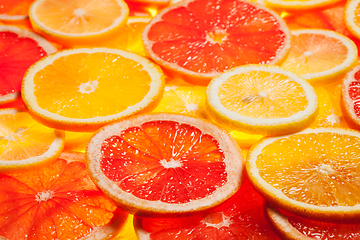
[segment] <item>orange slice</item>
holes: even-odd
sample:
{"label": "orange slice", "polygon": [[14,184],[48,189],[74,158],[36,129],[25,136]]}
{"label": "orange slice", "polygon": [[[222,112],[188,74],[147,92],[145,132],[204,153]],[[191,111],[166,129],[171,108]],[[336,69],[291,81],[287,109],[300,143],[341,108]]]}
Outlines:
{"label": "orange slice", "polygon": [[127,214],[116,207],[114,203],[103,194],[89,178],[84,161],[84,154],[66,153],[62,153],[59,158],[49,165],[38,169],[17,174],[0,174],[0,209],[1,213],[0,218],[0,236],[10,239],[39,239],[43,238],[50,239],[107,239],[114,238],[119,232],[127,217]]}
{"label": "orange slice", "polygon": [[39,61],[30,68],[24,78],[22,88],[22,97],[31,115],[37,120],[45,125],[55,128],[71,131],[84,131],[91,132],[112,121],[137,113],[151,111],[161,99],[164,87],[164,75],[159,67],[145,58],[132,53],[120,50],[104,48],[86,49],[75,49],[62,51],[46,57]]}
{"label": "orange slice", "polygon": [[360,130],[360,101],[359,103],[360,95],[359,87],[360,85],[360,64],[348,72],[342,83],[341,96],[341,108],[345,121],[353,128]]}
{"label": "orange slice", "polygon": [[346,222],[357,221],[360,213],[360,205],[359,182],[360,174],[359,170],[360,162],[359,152],[360,132],[338,128],[318,128],[305,130],[299,133],[280,137],[267,138],[262,140],[251,148],[247,156],[247,170],[250,181],[263,197],[272,204],[289,212],[304,217],[324,221]]}
{"label": "orange slice", "polygon": [[29,7],[34,0],[0,0],[0,20],[4,20],[9,21],[7,20],[14,21],[23,20],[27,18],[28,16],[28,11]]}
{"label": "orange slice", "polygon": [[0,114],[0,172],[7,172],[26,169],[51,162],[59,156],[64,147],[64,133],[44,126],[34,121],[28,113],[24,111],[15,109],[1,109]]}
{"label": "orange slice", "polygon": [[102,0],[100,5],[98,0],[79,0],[75,1],[69,0],[37,0],[30,6],[29,15],[33,28],[41,34],[54,41],[67,47],[82,46],[104,46],[101,44],[115,38],[123,33],[125,28],[129,12],[128,5],[122,0]]}
{"label": "orange slice", "polygon": [[337,80],[358,63],[358,53],[357,48],[353,41],[343,35],[333,31],[321,29],[303,29],[301,30],[293,30],[291,33],[292,37],[291,42],[291,46],[289,54],[281,66],[283,69],[291,71],[304,77],[309,82],[314,85],[320,85],[332,83]]}
{"label": "orange slice", "polygon": [[149,22],[152,18],[150,17],[138,17],[133,16],[129,17],[127,22],[128,34],[128,40],[127,49],[133,52],[141,55],[145,55],[145,52],[144,47],[142,42],[142,38],[141,36],[143,31],[145,27]]}
{"label": "orange slice", "polygon": [[1,39],[0,50],[0,104],[3,104],[14,101],[20,97],[21,84],[26,70],[34,63],[38,60],[47,55],[57,51],[55,47],[45,39],[39,35],[25,29],[6,25],[0,25],[0,35]]}
{"label": "orange slice", "polygon": [[360,12],[360,7],[359,5],[360,1],[358,0],[348,0],[346,4],[344,10],[344,18],[345,24],[348,29],[353,35],[359,39],[360,39],[360,15],[359,10]]}
{"label": "orange slice", "polygon": [[316,94],[313,88],[302,77],[275,66],[253,65],[246,65],[241,67],[236,67],[221,74],[213,79],[207,88],[207,104],[210,115],[218,122],[239,131],[253,134],[264,135],[282,135],[296,132],[301,130],[310,125],[317,115],[318,107],[318,102]]}
{"label": "orange slice", "polygon": [[143,33],[143,40],[146,51],[152,59],[173,75],[177,75],[192,83],[197,84],[207,85],[211,79],[220,73],[233,67],[246,64],[276,64],[285,58],[290,46],[290,37],[288,29],[283,20],[274,12],[258,4],[240,0],[187,0],[171,5],[160,12],[146,27]]}
{"label": "orange slice", "polygon": [[243,179],[243,159],[241,151],[229,134],[211,123],[198,118],[182,115],[162,113],[154,113],[135,116],[107,125],[95,133],[88,144],[86,152],[88,171],[94,182],[121,207],[134,214],[144,216],[178,216],[206,210],[221,203],[230,197],[239,189]]}
{"label": "orange slice", "polygon": [[265,0],[265,3],[267,7],[278,9],[294,11],[305,10],[310,10],[328,7],[333,5],[341,1],[342,0],[289,0]]}
{"label": "orange slice", "polygon": [[282,238],[282,239],[305,240],[322,239],[320,240],[331,239],[344,240],[353,239],[357,239],[360,234],[360,224],[337,224],[325,222],[322,222],[311,220],[281,211],[269,205],[266,208],[265,213],[270,223]]}
{"label": "orange slice", "polygon": [[221,240],[229,239],[233,240],[238,239],[275,240],[279,239],[269,226],[264,216],[263,204],[264,200],[251,186],[247,179],[235,195],[220,205],[203,215],[197,215],[189,217],[179,218],[146,218],[134,217],[134,227],[139,240],[159,239],[206,239]]}

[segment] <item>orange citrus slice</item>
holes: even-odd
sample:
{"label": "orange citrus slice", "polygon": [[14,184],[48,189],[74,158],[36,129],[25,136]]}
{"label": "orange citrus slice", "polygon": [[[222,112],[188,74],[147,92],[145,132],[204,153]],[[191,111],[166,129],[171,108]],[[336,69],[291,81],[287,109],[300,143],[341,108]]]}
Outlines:
{"label": "orange citrus slice", "polygon": [[110,39],[122,34],[126,24],[129,12],[128,5],[122,0],[102,0],[100,5],[98,0],[79,0],[75,1],[69,0],[37,0],[30,6],[29,15],[33,28],[40,33],[50,39],[67,47],[82,46],[98,46],[103,42],[109,41]]}
{"label": "orange citrus slice", "polygon": [[94,182],[121,207],[134,214],[144,216],[161,216],[168,215],[177,216],[206,210],[219,204],[233,195],[241,186],[243,178],[243,159],[241,151],[229,134],[215,125],[202,119],[183,115],[163,113],[155,113],[135,116],[109,124],[97,131],[91,139],[87,147],[86,154],[88,171]]}
{"label": "orange citrus slice", "polygon": [[14,109],[1,109],[0,114],[0,172],[7,172],[25,169],[38,166],[54,160],[59,156],[64,147],[64,133],[44,126],[34,121],[30,115],[25,111]]}
{"label": "orange citrus slice", "polygon": [[233,240],[238,239],[275,240],[279,239],[268,224],[264,215],[264,200],[252,187],[246,179],[244,183],[236,194],[226,201],[205,214],[181,218],[146,218],[134,217],[134,227],[139,240],[162,239],[206,239],[221,240],[229,239]]}
{"label": "orange citrus slice", "polygon": [[84,154],[87,145],[93,133],[75,132],[66,131],[65,138],[65,140],[64,151],[83,152]]}
{"label": "orange citrus slice", "polygon": [[269,205],[267,205],[265,213],[269,222],[282,238],[283,239],[304,240],[308,240],[321,239],[319,240],[332,239],[340,240],[357,239],[360,235],[360,224],[340,224],[324,222],[317,221],[311,220],[298,216],[281,211]]}
{"label": "orange citrus slice", "polygon": [[341,108],[345,121],[353,128],[360,130],[360,93],[359,89],[360,83],[360,64],[348,72],[342,83],[341,96]]}
{"label": "orange citrus slice", "polygon": [[7,25],[0,25],[0,35],[1,39],[0,50],[0,104],[2,104],[14,101],[20,97],[20,93],[22,80],[27,69],[34,63],[41,58],[56,51],[55,47],[45,39],[39,35],[25,29]]}
{"label": "orange citrus slice", "polygon": [[84,131],[91,132],[112,121],[137,113],[151,111],[161,99],[164,87],[164,75],[159,67],[144,57],[125,51],[106,48],[98,48],[88,49],[79,49],[65,50],[46,57],[39,61],[30,68],[24,78],[22,88],[22,97],[31,115],[37,120],[45,125],[55,128],[72,131]]}
{"label": "orange citrus slice", "polygon": [[145,55],[145,51],[144,48],[142,41],[142,33],[145,27],[150,21],[153,18],[149,17],[138,17],[133,16],[129,17],[127,22],[128,36],[128,40],[127,49],[133,52],[141,55]]}
{"label": "orange citrus slice", "polygon": [[174,76],[180,76],[191,83],[207,85],[211,79],[220,73],[233,67],[246,64],[276,64],[285,58],[290,46],[290,37],[288,29],[285,23],[275,12],[258,4],[240,0],[222,0],[218,1],[206,0],[186,0],[172,5],[162,10],[145,28],[143,35],[143,40],[146,51],[152,59]]}
{"label": "orange citrus slice", "polygon": [[2,20],[9,21],[7,20],[14,21],[23,20],[27,18],[28,16],[28,11],[29,7],[34,0],[0,0],[0,20]]}
{"label": "orange citrus slice", "polygon": [[347,28],[353,35],[359,39],[360,39],[360,7],[359,5],[360,1],[358,0],[348,0],[344,8],[344,18],[345,24]]}
{"label": "orange citrus slice", "polygon": [[348,222],[357,220],[360,213],[360,205],[359,182],[360,174],[359,170],[360,162],[359,152],[360,132],[338,128],[318,128],[316,129],[308,129],[298,133],[281,137],[274,137],[261,140],[251,148],[247,156],[247,170],[249,178],[254,186],[264,198],[272,204],[289,212],[304,217],[324,221]]}
{"label": "orange citrus slice", "polygon": [[282,135],[299,131],[310,125],[317,115],[318,107],[318,102],[316,94],[313,88],[302,77],[275,66],[253,65],[244,65],[246,66],[236,67],[221,74],[213,79],[207,87],[207,104],[210,115],[219,123],[243,132],[262,135]]}
{"label": "orange citrus slice", "polygon": [[265,3],[267,7],[278,9],[294,11],[305,10],[312,10],[321,8],[325,8],[335,4],[341,1],[342,0],[265,0]]}
{"label": "orange citrus slice", "polygon": [[334,31],[321,29],[303,29],[301,30],[293,30],[291,33],[292,37],[291,42],[291,46],[289,54],[281,66],[283,69],[291,71],[304,77],[309,82],[316,85],[332,83],[358,63],[358,53],[357,48],[353,41],[345,36]]}
{"label": "orange citrus slice", "polygon": [[0,203],[0,221],[1,225],[0,232],[0,236],[10,239],[39,239],[43,238],[50,239],[107,239],[114,238],[119,232],[127,217],[127,214],[116,207],[114,203],[101,192],[91,180],[88,175],[84,161],[84,154],[66,153],[62,153],[59,158],[49,165],[34,170],[16,174],[0,174],[0,192],[1,196]]}

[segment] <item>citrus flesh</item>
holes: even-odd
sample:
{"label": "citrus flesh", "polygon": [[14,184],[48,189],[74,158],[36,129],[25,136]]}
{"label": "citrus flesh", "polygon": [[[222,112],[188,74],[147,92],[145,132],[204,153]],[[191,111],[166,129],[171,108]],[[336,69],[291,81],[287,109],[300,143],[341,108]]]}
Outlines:
{"label": "citrus flesh", "polygon": [[352,1],[347,1],[344,10],[344,20],[347,28],[355,37],[359,39],[360,37],[360,8],[359,4],[360,2],[357,0],[350,0]]}
{"label": "citrus flesh", "polygon": [[127,23],[128,35],[128,40],[127,49],[135,53],[137,53],[141,55],[145,55],[145,52],[141,36],[143,31],[145,27],[152,18],[150,17],[142,17],[130,16],[128,19]]}
{"label": "citrus flesh", "polygon": [[355,221],[359,213],[359,171],[359,133],[353,130],[347,130],[339,128],[319,128],[305,130],[299,133],[280,137],[269,138],[262,140],[250,149],[247,159],[247,172],[252,183],[264,198],[276,206],[303,217],[327,221]]}
{"label": "citrus flesh", "polygon": [[64,153],[52,163],[44,167],[18,174],[0,174],[1,187],[0,188],[1,195],[0,204],[1,213],[0,220],[1,224],[0,235],[9,239],[26,239],[35,238],[42,236],[48,239],[108,239],[115,236],[120,231],[122,224],[126,221],[127,214],[116,207],[113,202],[104,195],[89,178],[84,161],[84,154]]}
{"label": "citrus flesh", "polygon": [[160,68],[145,58],[125,51],[105,48],[86,49],[88,48],[61,51],[38,62],[29,69],[24,79],[22,91],[24,101],[31,115],[46,126],[72,131],[93,131],[111,121],[143,111],[149,111],[156,106],[162,95],[164,84],[164,76]]}
{"label": "citrus flesh", "polygon": [[29,7],[34,0],[10,0],[12,1],[6,0],[0,0],[0,20],[11,20],[13,21],[26,19],[28,15],[28,11]]}
{"label": "citrus flesh", "polygon": [[160,113],[149,114],[134,116],[108,125],[99,130],[91,139],[86,150],[87,164],[90,174],[97,185],[116,202],[125,209],[138,215],[148,216],[165,215],[179,215],[202,211],[222,202],[235,193],[242,183],[242,155],[234,140],[227,133],[216,126],[203,120],[183,115]]}
{"label": "citrus flesh", "polygon": [[52,161],[59,156],[64,147],[64,133],[44,126],[33,120],[29,114],[25,111],[14,109],[1,109],[0,114],[0,172],[7,172],[23,170],[36,167]]}
{"label": "citrus flesh", "polygon": [[247,64],[273,64],[282,60],[288,51],[289,47],[289,35],[287,26],[277,14],[268,9],[254,3],[236,0],[206,1],[192,0],[180,2],[162,10],[146,27],[143,33],[143,40],[146,51],[153,60],[173,74],[182,76],[186,80],[196,84],[207,84],[213,77],[226,70],[236,66]]}
{"label": "citrus flesh", "polygon": [[0,86],[1,84],[0,93],[0,104],[2,104],[13,101],[20,97],[21,84],[26,70],[34,63],[43,57],[56,51],[56,48],[41,36],[27,30],[12,26],[0,25],[0,37],[1,41],[0,48]]}

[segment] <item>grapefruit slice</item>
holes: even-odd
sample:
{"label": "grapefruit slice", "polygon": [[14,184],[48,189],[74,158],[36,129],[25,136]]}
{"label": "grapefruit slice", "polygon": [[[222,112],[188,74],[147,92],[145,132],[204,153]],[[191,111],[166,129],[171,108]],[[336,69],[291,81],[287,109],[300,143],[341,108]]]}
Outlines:
{"label": "grapefruit slice", "polygon": [[273,11],[258,4],[240,0],[185,0],[170,6],[161,11],[145,28],[143,34],[143,39],[145,50],[152,59],[173,75],[177,75],[192,83],[206,85],[213,77],[226,70],[236,66],[247,64],[274,64],[280,62],[287,55],[290,45],[290,34],[285,22]]}
{"label": "grapefruit slice", "polygon": [[161,113],[154,113],[135,116],[107,125],[94,134],[87,147],[86,153],[88,170],[94,182],[122,208],[137,215],[148,216],[169,215],[176,216],[199,212],[213,207],[221,203],[230,197],[238,190],[242,183],[243,161],[242,153],[234,140],[227,132],[204,120],[184,115]]}

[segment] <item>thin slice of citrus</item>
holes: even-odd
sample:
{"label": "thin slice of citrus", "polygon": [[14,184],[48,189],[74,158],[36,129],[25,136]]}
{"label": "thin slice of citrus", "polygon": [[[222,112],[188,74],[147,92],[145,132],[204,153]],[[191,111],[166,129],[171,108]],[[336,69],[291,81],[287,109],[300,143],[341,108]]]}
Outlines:
{"label": "thin slice of citrus", "polygon": [[325,8],[329,6],[331,6],[343,0],[265,0],[265,2],[266,6],[277,9],[294,11],[305,10],[305,11],[317,9],[321,8]]}
{"label": "thin slice of citrus", "polygon": [[0,20],[12,21],[23,20],[27,18],[28,17],[28,13],[29,7],[34,0],[0,0]]}
{"label": "thin slice of citrus", "polygon": [[52,40],[68,47],[81,46],[98,46],[102,43],[110,40],[123,33],[125,28],[129,12],[127,4],[122,0],[102,0],[100,5],[98,0],[37,0],[30,6],[29,15],[33,28],[48,38]]}
{"label": "thin slice of citrus", "polygon": [[27,30],[13,26],[4,25],[0,25],[0,37],[1,41],[0,48],[0,104],[2,104],[13,101],[20,97],[21,84],[26,70],[34,63],[41,58],[56,51],[55,47],[45,39],[39,35]]}
{"label": "thin slice of citrus", "polygon": [[11,240],[28,239],[106,239],[114,238],[119,232],[127,217],[126,213],[117,208],[113,202],[103,194],[91,180],[87,172],[84,160],[84,154],[78,153],[62,153],[59,158],[49,165],[34,170],[16,174],[0,174],[0,191],[1,195],[0,202],[0,235]]}
{"label": "thin slice of citrus", "polygon": [[360,90],[360,64],[348,72],[342,83],[341,98],[341,108],[345,121],[353,128],[360,130]]}
{"label": "thin slice of citrus", "polygon": [[212,208],[232,196],[241,186],[243,178],[243,159],[241,151],[232,137],[225,131],[213,124],[202,119],[183,115],[164,113],[154,113],[130,117],[107,125],[98,131],[91,139],[86,150],[87,164],[90,175],[95,183],[122,208],[137,215],[148,216],[168,215],[177,216],[194,213]]}
{"label": "thin slice of citrus", "polygon": [[162,10],[145,28],[143,35],[143,40],[146,51],[152,59],[174,76],[178,75],[190,82],[197,84],[207,85],[211,79],[220,73],[233,67],[246,64],[275,64],[286,58],[290,45],[290,34],[284,21],[273,11],[255,3],[239,0],[186,0],[172,5]]}
{"label": "thin slice of citrus", "polygon": [[229,199],[209,212],[203,215],[196,215],[191,217],[167,219],[161,218],[146,218],[134,217],[134,227],[139,240],[192,239],[232,240],[247,240],[251,239],[262,240],[277,240],[279,239],[269,226],[264,216],[263,209],[263,199],[251,186],[246,179],[239,191]]}
{"label": "thin slice of citrus", "polygon": [[359,192],[360,186],[360,160],[359,144],[360,140],[360,133],[354,130],[348,130],[340,128],[319,128],[305,130],[299,133],[280,137],[269,138],[261,140],[251,148],[247,156],[247,170],[249,178],[254,186],[264,198],[275,206],[300,216],[323,221],[331,221],[344,222],[357,221],[360,213],[360,196]]}
{"label": "thin slice of citrus", "polygon": [[253,65],[246,65],[241,67],[236,67],[221,74],[213,79],[207,88],[207,102],[209,113],[218,122],[239,131],[255,134],[264,135],[282,135],[299,131],[309,126],[316,116],[318,109],[318,102],[316,94],[314,90],[306,80],[299,76],[275,66]]}
{"label": "thin slice of citrus", "polygon": [[93,133],[74,132],[66,131],[65,140],[64,151],[83,152],[84,154],[87,145]]}
{"label": "thin slice of citrus", "polygon": [[144,57],[125,51],[106,48],[84,48],[61,51],[46,57],[30,67],[24,78],[22,88],[22,97],[31,115],[37,120],[45,125],[55,128],[72,131],[86,131],[91,132],[108,123],[126,116],[142,112],[151,111],[161,99],[164,87],[164,75],[159,67]]}
{"label": "thin slice of citrus", "polygon": [[344,10],[344,18],[345,24],[348,29],[353,35],[359,39],[360,39],[360,7],[359,5],[360,1],[358,0],[348,0],[346,4]]}
{"label": "thin slice of citrus", "polygon": [[0,109],[0,172],[8,172],[30,168],[50,162],[57,158],[60,154],[64,147],[64,133],[44,126],[38,123],[25,111],[14,109]]}
{"label": "thin slice of citrus", "polygon": [[291,33],[292,37],[291,42],[291,46],[289,54],[281,66],[283,69],[291,71],[304,77],[309,82],[314,85],[322,85],[331,83],[335,81],[358,63],[358,53],[357,48],[353,41],[345,36],[334,31],[321,29],[303,29],[301,30],[293,30]]}
{"label": "thin slice of citrus", "polygon": [[282,239],[303,240],[311,240],[315,239],[324,240],[332,239],[341,240],[352,240],[359,239],[360,235],[360,224],[337,224],[317,221],[311,220],[298,216],[281,211],[269,205],[267,205],[265,213],[270,223],[282,238]]}
{"label": "thin slice of citrus", "polygon": [[142,40],[142,33],[145,27],[150,21],[153,17],[146,17],[133,16],[129,17],[127,22],[128,36],[128,40],[127,49],[133,52],[141,55],[145,55],[145,52]]}

